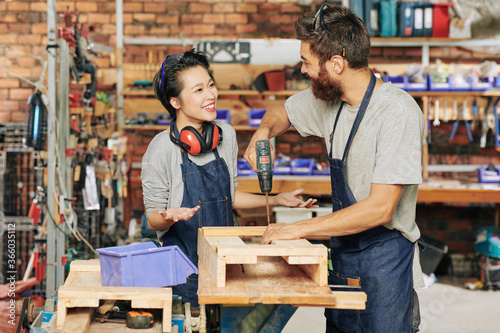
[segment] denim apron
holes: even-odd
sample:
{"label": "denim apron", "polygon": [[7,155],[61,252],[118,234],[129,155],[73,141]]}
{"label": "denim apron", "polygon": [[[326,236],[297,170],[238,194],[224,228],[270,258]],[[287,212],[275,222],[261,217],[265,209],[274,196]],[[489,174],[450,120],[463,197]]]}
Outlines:
{"label": "denim apron", "polygon": [[[383,225],[357,234],[330,238],[330,242],[333,271],[329,271],[329,285],[335,285],[335,290],[351,290],[358,285],[367,295],[366,310],[351,310],[325,309],[325,315],[327,319],[327,332],[354,332],[393,333],[411,332],[412,323],[411,318],[413,282],[412,277],[412,267],[414,244],[407,240],[399,231],[386,229]],[[341,106],[337,114],[332,134],[330,138],[331,148],[329,158],[331,177],[333,212],[349,207],[357,202],[348,184],[346,174],[346,160],[351,144],[370,100],[375,84],[375,77],[372,72],[372,77],[357,114],[343,154],[342,160],[333,158],[333,137],[344,102]]]}
{"label": "denim apron", "polygon": [[[184,185],[184,193],[181,207],[194,207],[199,205],[201,207],[190,220],[175,222],[162,238],[163,246],[177,245],[196,266],[198,266],[197,244],[198,228],[209,226],[229,226],[233,225],[231,192],[229,171],[224,159],[220,158],[216,147],[213,151],[216,159],[202,166],[193,163],[188,157],[188,153],[182,149],[182,161],[181,168]],[[186,284],[177,285],[173,287],[173,294],[181,296],[184,302],[190,302],[193,307],[198,307],[197,291],[198,287],[198,276],[194,274],[188,277]],[[174,135],[179,138],[179,132],[174,125]]]}

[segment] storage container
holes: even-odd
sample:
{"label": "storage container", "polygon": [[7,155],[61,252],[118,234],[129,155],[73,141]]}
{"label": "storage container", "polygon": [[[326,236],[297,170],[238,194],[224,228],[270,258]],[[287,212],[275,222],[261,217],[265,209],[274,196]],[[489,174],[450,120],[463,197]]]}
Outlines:
{"label": "storage container", "polygon": [[287,175],[291,174],[291,168],[292,170],[291,164],[291,160],[275,159],[274,164],[273,170],[273,174],[278,175]]}
{"label": "storage container", "polygon": [[483,183],[500,183],[500,169],[493,166],[483,166],[478,169],[478,182]]}
{"label": "storage container", "polygon": [[300,158],[292,160],[291,167],[291,173],[294,175],[312,175],[313,170],[314,166],[314,159],[311,159]]}
{"label": "storage container", "polygon": [[239,158],[237,161],[238,172],[238,176],[250,176],[258,174],[256,172],[252,170],[247,161],[243,158]]}
{"label": "storage container", "polygon": [[266,109],[250,109],[248,115],[248,122],[249,126],[256,127],[258,127],[259,126],[264,115],[266,111]]}
{"label": "storage container", "polygon": [[219,109],[221,110],[216,110],[216,120],[224,121],[225,122],[229,124],[230,124],[230,110],[226,109]]}
{"label": "storage container", "polygon": [[420,261],[423,273],[429,275],[435,271],[443,257],[445,253],[447,253],[448,249],[446,244],[440,241],[424,235],[422,235],[420,239],[416,242],[420,245],[424,247],[424,251],[420,253]]}
{"label": "storage container", "polygon": [[484,227],[477,231],[474,245],[477,252],[483,255],[500,259],[500,227],[489,226],[491,227]]}
{"label": "storage container", "polygon": [[471,90],[474,91],[486,91],[491,89],[492,87],[492,83],[489,78],[482,78],[475,82],[472,79],[471,82]]}
{"label": "storage container", "polygon": [[97,249],[100,256],[101,282],[103,286],[149,287],[163,287],[172,286],[185,283],[186,279],[189,275],[198,273],[197,267],[188,259],[178,246],[170,246],[158,248],[153,242],[146,242],[142,243]]}

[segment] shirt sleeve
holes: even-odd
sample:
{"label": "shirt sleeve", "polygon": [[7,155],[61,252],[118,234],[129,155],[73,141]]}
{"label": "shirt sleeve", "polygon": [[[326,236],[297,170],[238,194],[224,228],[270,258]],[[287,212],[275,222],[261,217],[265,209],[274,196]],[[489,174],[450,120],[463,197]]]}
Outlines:
{"label": "shirt sleeve", "polygon": [[392,116],[386,118],[381,124],[377,139],[377,148],[375,166],[372,182],[383,184],[420,184],[422,181],[422,159],[423,129],[424,123],[421,111],[411,108],[408,110],[392,110]]}
{"label": "shirt sleeve", "polygon": [[143,200],[146,211],[146,215],[148,215],[152,212],[158,210],[164,210],[168,208],[170,189],[167,173],[169,171],[166,165],[160,173],[153,165],[157,165],[159,164],[149,160],[150,155],[155,155],[151,150],[144,155],[142,162],[142,166],[141,177],[143,193]]}

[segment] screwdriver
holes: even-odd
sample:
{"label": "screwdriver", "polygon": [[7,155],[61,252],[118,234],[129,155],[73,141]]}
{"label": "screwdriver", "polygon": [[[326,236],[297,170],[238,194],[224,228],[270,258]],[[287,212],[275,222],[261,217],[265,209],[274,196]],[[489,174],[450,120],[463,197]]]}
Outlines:
{"label": "screwdriver", "polygon": [[257,171],[260,188],[262,193],[266,194],[266,205],[268,225],[270,221],[269,202],[268,195],[272,189],[272,179],[273,175],[272,170],[271,155],[270,144],[269,140],[259,140],[256,144],[257,167]]}

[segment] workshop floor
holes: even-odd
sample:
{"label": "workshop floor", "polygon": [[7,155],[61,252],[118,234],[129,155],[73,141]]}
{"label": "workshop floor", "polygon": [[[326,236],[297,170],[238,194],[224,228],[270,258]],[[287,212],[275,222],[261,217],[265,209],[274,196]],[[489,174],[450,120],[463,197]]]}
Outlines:
{"label": "workshop floor", "polygon": [[[498,310],[500,306],[500,291],[494,291],[468,290],[462,287],[457,279],[445,277],[440,277],[438,282],[427,288],[417,290],[419,297],[422,321],[420,327],[420,333],[467,333],[500,332],[500,319]],[[294,315],[287,324],[282,332],[287,333],[303,332],[304,323],[307,323],[307,333],[314,333],[325,332],[325,321],[322,308],[307,308],[303,307],[298,309]]]}

